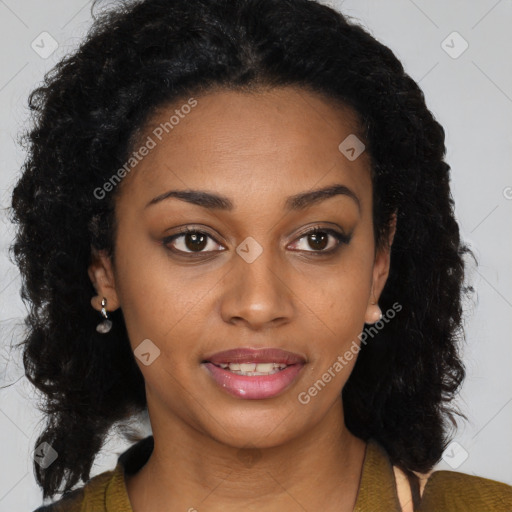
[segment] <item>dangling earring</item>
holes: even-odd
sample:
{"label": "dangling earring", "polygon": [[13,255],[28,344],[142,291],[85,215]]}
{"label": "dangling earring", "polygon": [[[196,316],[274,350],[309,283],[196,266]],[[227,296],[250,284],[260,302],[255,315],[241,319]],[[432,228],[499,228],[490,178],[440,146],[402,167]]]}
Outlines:
{"label": "dangling earring", "polygon": [[104,334],[108,333],[111,330],[112,326],[112,321],[108,319],[108,316],[105,308],[107,301],[108,300],[104,297],[102,300],[101,305],[102,305],[101,314],[104,318],[102,322],[98,324],[96,328],[97,332]]}
{"label": "dangling earring", "polygon": [[375,303],[371,303],[372,307],[373,305],[372,310],[370,315],[371,317],[371,321],[369,322],[365,322],[368,323],[373,324],[381,320],[383,316],[382,312],[379,306]]}

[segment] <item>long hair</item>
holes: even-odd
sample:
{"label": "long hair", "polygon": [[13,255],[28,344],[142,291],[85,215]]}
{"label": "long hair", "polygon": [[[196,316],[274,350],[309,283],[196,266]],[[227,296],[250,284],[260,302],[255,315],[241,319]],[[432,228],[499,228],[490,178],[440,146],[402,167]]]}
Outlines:
{"label": "long hair", "polygon": [[461,241],[450,190],[450,167],[445,161],[445,132],[426,106],[422,90],[406,72],[392,51],[347,17],[313,0],[149,0],[122,2],[98,15],[81,45],[45,75],[43,84],[31,92],[29,100],[33,123],[21,139],[28,153],[13,193],[11,217],[18,231],[11,249],[23,279],[21,296],[30,305],[26,335],[21,343],[26,376],[40,392],[46,425],[35,446],[47,441],[59,456],[46,470],[34,463],[36,478],[45,498],[89,479],[91,467],[111,428],[146,410],[145,382],[132,353],[121,309],[112,313],[114,327],[106,340],[95,330],[99,314],[90,307],[90,299],[95,293],[87,273],[93,247],[115,254],[114,192],[101,199],[95,193],[126,161],[143,127],[157,109],[177,100],[217,89],[246,91],[291,85],[323,96],[329,103],[346,105],[355,111],[371,162],[374,235],[377,248],[386,242],[392,213],[397,211],[397,228],[392,248],[389,278],[379,301],[383,312],[397,303],[402,307],[397,316],[364,345],[342,393],[347,429],[365,441],[372,436],[386,449],[393,464],[407,470],[427,472],[438,462],[449,441],[449,426],[455,426],[455,415],[466,417],[450,405],[466,374],[457,346],[464,338],[461,323],[464,282],[464,252],[471,252]]}

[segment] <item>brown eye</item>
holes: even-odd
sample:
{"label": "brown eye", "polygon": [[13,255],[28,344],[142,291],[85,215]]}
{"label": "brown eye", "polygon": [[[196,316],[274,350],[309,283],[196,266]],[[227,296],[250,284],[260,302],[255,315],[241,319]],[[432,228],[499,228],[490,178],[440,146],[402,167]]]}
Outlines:
{"label": "brown eye", "polygon": [[[351,236],[331,229],[324,229],[316,227],[300,236],[297,242],[294,242],[294,248],[300,251],[322,254],[331,254],[336,252],[342,244],[347,244],[350,242]],[[314,250],[309,250],[305,247],[301,248],[296,247],[302,240],[306,240],[303,245],[311,248]],[[330,238],[335,240],[330,244],[330,248],[326,249],[329,245],[329,240]]]}
{"label": "brown eye", "polygon": [[310,246],[315,250],[322,250],[326,248],[328,244],[329,240],[329,234],[320,231],[316,232],[307,235]]}
{"label": "brown eye", "polygon": [[[215,246],[221,246],[208,234],[204,232],[187,228],[178,233],[164,239],[162,241],[165,246],[170,246],[169,250],[180,253],[205,253],[215,251]],[[210,247],[209,251],[204,249]]]}
{"label": "brown eye", "polygon": [[202,251],[207,245],[207,235],[200,233],[188,233],[184,235],[184,246],[191,251]]}

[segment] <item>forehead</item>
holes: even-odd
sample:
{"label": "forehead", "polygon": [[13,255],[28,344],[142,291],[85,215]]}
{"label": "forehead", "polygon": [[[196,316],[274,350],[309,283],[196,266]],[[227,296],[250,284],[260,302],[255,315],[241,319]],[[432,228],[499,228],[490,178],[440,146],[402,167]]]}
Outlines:
{"label": "forehead", "polygon": [[352,189],[362,199],[371,192],[368,154],[364,152],[352,161],[340,149],[340,144],[348,138],[356,136],[360,140],[357,117],[353,111],[313,93],[298,88],[284,87],[260,92],[240,92],[221,90],[192,98],[186,98],[158,109],[146,124],[133,148],[134,152],[144,145],[152,147],[124,180],[128,195],[143,197],[148,200],[168,189],[193,189],[214,190],[232,199],[235,209],[243,206],[246,195],[273,194],[278,190],[287,196],[333,183],[341,183]]}

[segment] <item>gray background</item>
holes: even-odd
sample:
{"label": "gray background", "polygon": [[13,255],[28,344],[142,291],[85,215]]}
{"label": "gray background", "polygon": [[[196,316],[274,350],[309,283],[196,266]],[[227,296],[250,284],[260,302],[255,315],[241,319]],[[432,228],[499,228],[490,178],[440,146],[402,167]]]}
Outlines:
{"label": "gray background", "polygon": [[[470,278],[476,290],[475,300],[467,304],[464,358],[468,375],[457,403],[470,419],[467,423],[460,423],[455,441],[436,468],[459,471],[502,481],[512,485],[512,381],[511,377],[512,347],[510,336],[512,324],[512,270],[511,259],[512,175],[510,167],[512,152],[512,72],[510,64],[512,5],[510,0],[451,1],[439,0],[353,0],[329,3],[360,22],[378,39],[391,48],[423,90],[429,107],[446,130],[447,160],[452,168],[452,191],[463,238],[474,250],[481,266],[471,269]],[[31,459],[35,440],[43,425],[32,387],[24,376],[19,354],[9,350],[10,341],[18,341],[21,331],[20,320],[26,313],[19,294],[20,283],[17,270],[7,259],[7,249],[14,233],[4,214],[24,155],[14,140],[27,119],[27,95],[54,64],[77,45],[91,23],[90,3],[82,0],[22,1],[0,0],[0,104],[2,113],[0,135],[0,378],[2,386],[13,384],[0,390],[0,511],[31,510],[42,504],[41,493],[35,482]],[[91,475],[113,469],[118,455],[127,447],[114,433],[98,457]],[[50,48],[50,40],[41,32],[48,32],[60,46],[49,56],[38,54],[30,45],[38,44],[40,53]]]}

